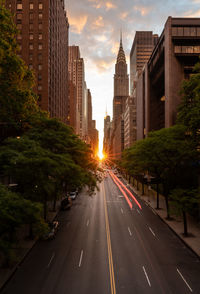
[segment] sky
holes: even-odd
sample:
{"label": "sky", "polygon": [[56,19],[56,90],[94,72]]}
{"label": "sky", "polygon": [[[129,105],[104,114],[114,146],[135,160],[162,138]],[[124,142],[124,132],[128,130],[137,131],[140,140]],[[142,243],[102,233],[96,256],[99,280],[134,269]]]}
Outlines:
{"label": "sky", "polygon": [[85,78],[87,86],[90,90],[92,95],[93,117],[96,121],[96,126],[99,131],[100,149],[102,148],[104,118],[106,113],[112,117],[113,85],[113,77],[115,69],[115,63],[119,47],[120,35],[120,30],[122,30],[123,40],[123,47],[126,55],[129,74],[129,57],[131,48],[136,31],[148,30],[160,35],[168,16],[177,17],[200,17],[200,0],[108,0],[65,0],[66,8],[70,26],[69,33],[69,45],[76,45],[80,47],[81,57],[84,58],[85,66]]}

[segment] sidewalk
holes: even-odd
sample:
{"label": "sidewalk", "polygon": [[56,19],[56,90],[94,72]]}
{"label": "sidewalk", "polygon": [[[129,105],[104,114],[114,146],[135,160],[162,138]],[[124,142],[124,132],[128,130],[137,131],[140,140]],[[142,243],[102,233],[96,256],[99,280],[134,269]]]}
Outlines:
{"label": "sidewalk", "polygon": [[[190,248],[200,257],[200,224],[197,223],[192,217],[188,216],[187,215],[188,231],[188,237],[185,237],[183,234],[184,229],[183,224],[182,218],[173,215],[173,219],[169,221],[169,220],[166,219],[167,212],[166,214],[166,209],[164,197],[161,194],[159,197],[160,200],[159,203],[160,210],[156,209],[156,196],[152,193],[148,193],[150,194],[149,196],[145,195],[141,195],[141,192],[136,189],[132,184],[129,184],[133,191],[144,201],[153,209],[154,213],[155,213],[167,224],[186,245]],[[125,181],[128,183],[126,179]]]}
{"label": "sidewalk", "polygon": [[[29,239],[22,238],[19,245],[20,249],[17,249],[17,250],[16,254],[18,258],[18,262],[17,262],[12,266],[14,267],[4,268],[0,268],[0,292],[4,286],[9,280],[20,266],[21,264],[32,249],[36,243],[38,239],[31,240]],[[49,221],[53,221],[57,215],[59,211],[59,207],[60,203],[58,201],[56,212],[49,211],[48,214],[48,219]],[[24,235],[28,235],[28,232],[27,234],[25,230],[23,233]]]}

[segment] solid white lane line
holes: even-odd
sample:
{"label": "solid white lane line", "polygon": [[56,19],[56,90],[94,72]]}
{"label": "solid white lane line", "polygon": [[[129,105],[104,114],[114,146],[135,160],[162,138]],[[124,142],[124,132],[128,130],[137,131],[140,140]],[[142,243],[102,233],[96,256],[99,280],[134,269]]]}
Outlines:
{"label": "solid white lane line", "polygon": [[47,266],[48,269],[50,265],[55,256],[55,253],[53,253],[51,258]]}
{"label": "solid white lane line", "polygon": [[152,209],[152,212],[156,215],[158,214]]}
{"label": "solid white lane line", "polygon": [[122,208],[121,207],[121,212],[123,215],[124,212]]}
{"label": "solid white lane line", "polygon": [[128,230],[131,237],[132,235],[132,233],[129,227],[128,226]]}
{"label": "solid white lane line", "polygon": [[191,288],[181,273],[178,269],[177,267],[177,271],[187,286],[191,292],[193,292],[192,288]]}
{"label": "solid white lane line", "polygon": [[153,230],[149,227],[149,229],[155,238],[155,234]]}
{"label": "solid white lane line", "polygon": [[139,210],[137,209],[138,214],[141,214]]}
{"label": "solid white lane line", "polygon": [[87,224],[85,225],[89,226],[89,222],[91,221],[87,220]]}
{"label": "solid white lane line", "polygon": [[81,267],[83,255],[83,250],[81,250],[81,253],[79,261],[79,267]]}
{"label": "solid white lane line", "polygon": [[147,281],[150,287],[151,287],[151,284],[147,274],[144,266],[143,265],[143,270],[145,274]]}

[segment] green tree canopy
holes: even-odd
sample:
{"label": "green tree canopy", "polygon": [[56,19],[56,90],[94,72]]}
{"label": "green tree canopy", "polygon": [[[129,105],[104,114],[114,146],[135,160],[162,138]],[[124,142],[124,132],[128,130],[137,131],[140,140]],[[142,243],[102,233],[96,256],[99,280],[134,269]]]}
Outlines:
{"label": "green tree canopy", "polygon": [[16,40],[17,31],[13,21],[11,13],[2,5],[0,5],[0,123],[1,137],[6,137],[12,135],[20,134],[32,118],[39,110],[36,96],[32,90],[34,83],[34,78],[32,72],[25,65],[22,59],[17,55],[18,51]]}

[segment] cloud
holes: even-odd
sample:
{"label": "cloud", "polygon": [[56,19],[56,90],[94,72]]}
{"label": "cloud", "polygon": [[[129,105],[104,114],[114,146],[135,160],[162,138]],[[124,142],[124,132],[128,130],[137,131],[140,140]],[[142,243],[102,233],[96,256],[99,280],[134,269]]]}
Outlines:
{"label": "cloud", "polygon": [[151,9],[151,7],[139,6],[134,6],[134,10],[139,12],[141,15],[141,16],[145,16],[150,13]]}
{"label": "cloud", "polygon": [[[190,18],[195,17],[200,17],[200,9],[194,12],[190,11],[189,11],[185,13],[185,17],[192,17]],[[200,1],[199,2],[200,4]]]}
{"label": "cloud", "polygon": [[69,21],[71,29],[72,32],[75,33],[81,34],[87,22],[88,16],[86,15],[82,15],[77,18],[69,16]]}

